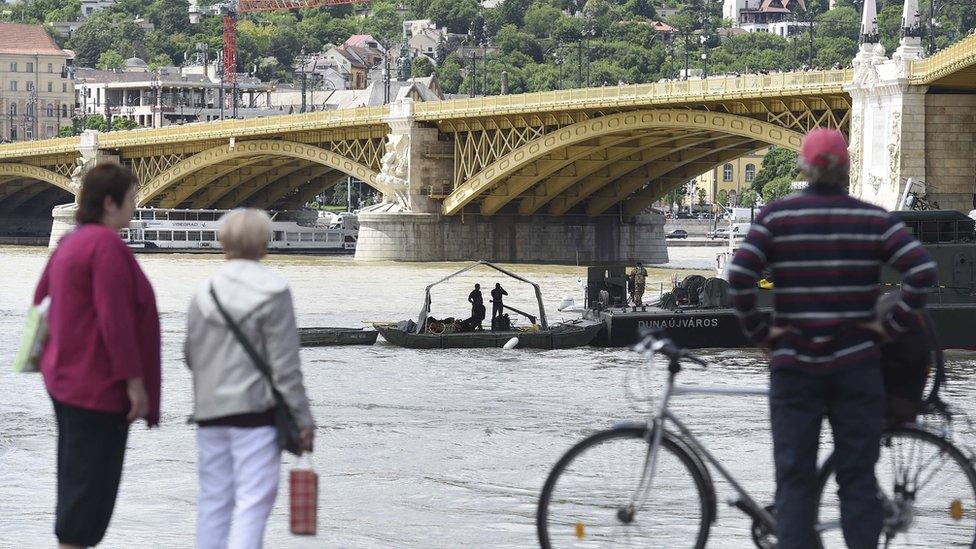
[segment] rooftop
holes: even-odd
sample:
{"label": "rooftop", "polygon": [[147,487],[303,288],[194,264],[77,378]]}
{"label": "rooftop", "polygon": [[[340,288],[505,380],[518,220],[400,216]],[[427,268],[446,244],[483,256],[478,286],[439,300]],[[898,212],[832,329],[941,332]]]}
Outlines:
{"label": "rooftop", "polygon": [[0,53],[9,54],[31,54],[54,55],[67,55],[48,34],[45,28],[40,25],[34,25],[10,23],[0,23]]}

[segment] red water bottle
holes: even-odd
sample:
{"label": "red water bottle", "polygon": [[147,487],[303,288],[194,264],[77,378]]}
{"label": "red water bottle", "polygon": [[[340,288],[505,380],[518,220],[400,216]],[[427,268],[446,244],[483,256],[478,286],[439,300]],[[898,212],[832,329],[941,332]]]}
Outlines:
{"label": "red water bottle", "polygon": [[312,466],[308,453],[306,453],[304,459],[300,460],[298,467],[291,470],[289,475],[290,495],[290,530],[293,535],[316,535],[317,529],[318,476]]}

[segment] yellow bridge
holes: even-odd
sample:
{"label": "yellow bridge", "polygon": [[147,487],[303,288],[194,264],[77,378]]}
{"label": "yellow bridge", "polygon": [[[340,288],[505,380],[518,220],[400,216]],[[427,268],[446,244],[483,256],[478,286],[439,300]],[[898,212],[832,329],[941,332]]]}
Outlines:
{"label": "yellow bridge", "polygon": [[[141,182],[137,203],[159,207],[226,208],[242,205],[276,208],[299,206],[349,175],[408,205],[406,210],[435,211],[445,216],[466,215],[637,215],[677,185],[720,164],[771,144],[797,150],[806,131],[823,126],[851,133],[853,70],[838,70],[718,77],[699,80],[582,89],[413,104],[410,114],[398,119],[393,106],[334,111],[106,133],[97,135],[97,154],[114,157],[132,169]],[[83,148],[80,137],[0,145],[0,212],[49,211],[54,204],[67,202],[76,190],[71,178]],[[913,61],[905,83],[933,92],[976,93],[976,37],[971,37],[931,57]],[[404,150],[394,151],[395,135],[406,136]]]}

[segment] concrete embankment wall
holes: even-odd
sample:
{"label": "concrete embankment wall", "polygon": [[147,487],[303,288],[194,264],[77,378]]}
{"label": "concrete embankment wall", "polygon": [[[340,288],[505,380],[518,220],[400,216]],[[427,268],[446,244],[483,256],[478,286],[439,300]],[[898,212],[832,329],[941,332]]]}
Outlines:
{"label": "concrete embankment wall", "polygon": [[47,245],[52,225],[52,218],[48,215],[27,216],[9,215],[0,216],[0,244],[13,245]]}
{"label": "concrete embankment wall", "polygon": [[[681,229],[687,231],[690,237],[704,237],[709,232],[713,230],[715,221],[710,219],[667,219],[664,228],[665,235],[674,230]],[[727,227],[727,221],[723,221],[722,227]]]}
{"label": "concrete embankment wall", "polygon": [[429,261],[464,261],[484,259],[502,262],[577,263],[628,262],[662,263],[668,260],[667,249],[663,238],[664,218],[659,214],[642,215],[635,218],[568,216],[559,217],[499,215],[490,217],[474,216],[442,216],[438,214],[404,213],[365,213],[358,217],[360,229],[356,255],[356,260]]}

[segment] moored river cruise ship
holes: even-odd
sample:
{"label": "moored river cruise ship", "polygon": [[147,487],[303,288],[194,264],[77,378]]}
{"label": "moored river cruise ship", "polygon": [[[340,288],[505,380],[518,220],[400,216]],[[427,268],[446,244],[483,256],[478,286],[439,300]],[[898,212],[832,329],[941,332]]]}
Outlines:
{"label": "moored river cruise ship", "polygon": [[[219,220],[227,210],[164,209],[140,208],[135,213],[129,228],[120,231],[121,237],[132,250],[140,252],[218,252],[222,248],[217,236]],[[304,210],[268,212],[272,219],[272,235],[268,247],[270,253],[353,253],[356,248],[358,233],[358,223],[354,214],[345,213],[337,215],[323,212],[322,217],[316,210]]]}

